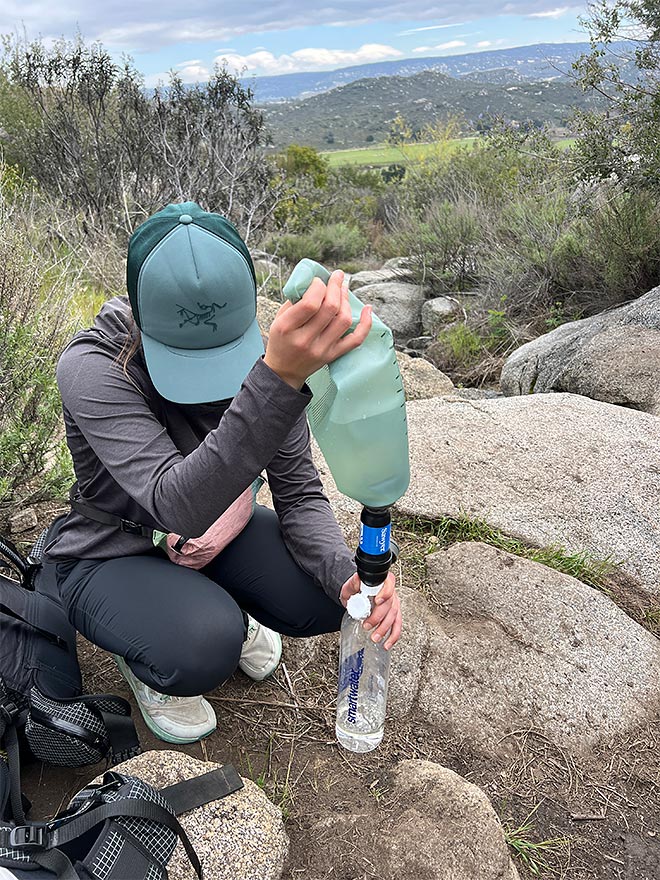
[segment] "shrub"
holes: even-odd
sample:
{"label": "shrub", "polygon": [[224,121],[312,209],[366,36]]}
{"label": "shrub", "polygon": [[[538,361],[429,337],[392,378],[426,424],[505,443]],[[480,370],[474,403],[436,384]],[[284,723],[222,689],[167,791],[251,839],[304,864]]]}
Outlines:
{"label": "shrub", "polygon": [[31,248],[17,219],[17,212],[31,210],[29,201],[22,205],[8,199],[2,185],[5,175],[11,177],[13,171],[0,167],[0,512],[3,518],[16,506],[28,500],[39,500],[61,492],[72,479],[70,460],[63,437],[61,402],[55,379],[55,359],[74,331],[70,310],[70,297],[65,284],[66,266],[44,265],[43,257]]}
{"label": "shrub", "polygon": [[410,210],[400,218],[397,230],[389,236],[384,246],[385,256],[405,255],[410,258],[410,273],[415,281],[437,292],[466,289],[474,285],[478,274],[478,254],[482,233],[478,207],[465,200],[454,202],[446,201],[432,201],[421,218]]}
{"label": "shrub", "polygon": [[306,257],[333,266],[337,266],[344,261],[352,259],[360,255],[365,251],[368,242],[366,234],[355,226],[350,226],[344,223],[338,223],[330,225],[314,227],[306,233],[297,235],[285,234],[268,242],[266,250],[293,264]]}
{"label": "shrub", "polygon": [[144,218],[167,203],[192,199],[209,208],[224,213],[240,226],[245,239],[269,217],[278,196],[273,184],[273,169],[262,153],[267,140],[262,114],[252,106],[252,94],[224,69],[218,67],[207,83],[187,86],[173,73],[167,87],[146,92],[141,75],[128,60],[119,66],[99,43],[87,47],[80,38],[72,42],[60,41],[47,48],[41,41],[28,44],[18,40],[6,42],[0,87],[0,117],[12,159],[22,165],[46,191],[58,197],[73,212],[82,212],[81,221],[89,228],[128,234]]}

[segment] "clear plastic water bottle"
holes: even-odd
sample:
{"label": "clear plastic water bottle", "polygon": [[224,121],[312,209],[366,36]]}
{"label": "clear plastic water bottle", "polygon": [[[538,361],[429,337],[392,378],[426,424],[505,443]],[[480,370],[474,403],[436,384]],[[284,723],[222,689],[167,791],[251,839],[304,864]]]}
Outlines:
{"label": "clear plastic water bottle", "polygon": [[[362,592],[349,600],[348,609],[342,621],[340,641],[339,682],[336,723],[336,736],[341,745],[350,751],[362,753],[375,749],[381,742],[384,734],[390,655],[381,642],[375,643],[370,639],[371,633],[363,629],[363,620],[369,616],[374,595],[379,591],[380,587],[369,588],[362,584]],[[353,617],[351,603],[361,595],[366,604],[356,611],[364,616]]]}
{"label": "clear plastic water bottle", "polygon": [[[373,315],[372,327],[363,344],[313,374],[307,381],[314,397],[307,411],[310,426],[339,489],[342,493],[370,507],[386,507],[398,500],[406,491],[410,480],[407,424],[404,391],[391,331],[377,316]],[[297,302],[317,276],[327,284],[330,274],[322,265],[306,258],[297,264],[282,292],[292,302]],[[359,320],[363,303],[349,291],[354,330]]]}
{"label": "clear plastic water bottle", "polygon": [[336,736],[341,745],[354,752],[367,752],[376,748],[383,739],[391,653],[384,648],[384,639],[376,643],[371,640],[371,633],[363,629],[363,621],[370,615],[375,597],[382,587],[394,557],[390,547],[390,512],[388,508],[378,509],[364,508],[362,512],[360,542],[356,555],[356,560],[361,583],[360,593],[350,597],[341,626],[338,693],[336,723]]}

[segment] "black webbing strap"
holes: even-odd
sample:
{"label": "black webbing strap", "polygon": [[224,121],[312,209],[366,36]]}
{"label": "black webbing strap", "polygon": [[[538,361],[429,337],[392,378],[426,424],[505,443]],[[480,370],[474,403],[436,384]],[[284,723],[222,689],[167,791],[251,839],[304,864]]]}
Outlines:
{"label": "black webbing strap", "polygon": [[19,612],[5,602],[0,602],[0,613],[13,618],[29,626],[38,632],[48,641],[68,651],[69,647],[66,641],[56,634],[49,630],[46,630],[36,623],[36,617],[32,615],[30,606],[28,605]]}
{"label": "black webbing strap", "polygon": [[25,814],[21,791],[20,764],[20,756],[16,725],[23,722],[25,713],[16,703],[14,698],[8,690],[4,681],[0,676],[0,741],[6,753],[9,785],[9,799],[12,816],[16,823],[25,823]]}
{"label": "black webbing strap", "polygon": [[227,764],[206,774],[176,783],[160,790],[160,794],[167,800],[177,816],[211,802],[222,798],[244,787],[243,781],[232,764]]}
{"label": "black webbing strap", "polygon": [[198,878],[202,880],[202,868],[196,853],[178,819],[167,810],[155,803],[142,799],[122,798],[115,802],[103,804],[86,812],[72,818],[57,828],[52,828],[47,825],[29,825],[10,829],[0,828],[0,848],[13,848],[26,853],[32,858],[44,852],[57,849],[81,837],[98,824],[107,820],[131,817],[140,818],[166,826],[177,834],[181,841]]}
{"label": "black webbing strap", "polygon": [[64,852],[57,850],[49,850],[47,851],[39,851],[30,853],[30,858],[39,865],[53,873],[60,880],[80,880],[80,876],[75,870],[71,862]]}
{"label": "black webbing strap", "polygon": [[134,723],[130,715],[121,715],[100,710],[97,706],[96,710],[100,715],[105,725],[111,750],[111,759],[113,764],[118,764],[140,754],[141,750],[137,733]]}
{"label": "black webbing strap", "polygon": [[69,491],[69,499],[72,509],[84,517],[103,524],[113,526],[126,533],[153,538],[154,528],[150,527],[102,510],[83,500],[79,492],[78,482],[72,485]]}
{"label": "black webbing strap", "polygon": [[29,562],[11,541],[2,535],[0,538],[0,552],[18,571],[22,578],[24,578],[29,568]]}
{"label": "black webbing strap", "polygon": [[13,820],[20,825],[26,822],[21,791],[20,764],[19,746],[15,724],[9,724],[4,731],[2,740],[7,756],[7,761],[9,772],[9,785],[10,803]]}

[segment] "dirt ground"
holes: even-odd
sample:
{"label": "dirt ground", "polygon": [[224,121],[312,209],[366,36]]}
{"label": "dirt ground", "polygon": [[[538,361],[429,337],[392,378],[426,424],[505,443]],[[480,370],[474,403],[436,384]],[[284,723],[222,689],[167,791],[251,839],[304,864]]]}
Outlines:
{"label": "dirt ground", "polygon": [[[336,685],[337,637],[323,636],[313,662],[305,664],[305,645],[286,642],[283,666],[265,683],[252,682],[240,672],[210,697],[218,716],[218,730],[204,742],[181,748],[197,758],[234,763],[242,775],[254,779],[282,810],[291,844],[285,880],[394,880],[379,870],[378,829],[396,821],[406,807],[391,784],[389,771],[402,759],[421,758],[445,765],[485,790],[517,849],[551,840],[549,848],[528,850],[548,863],[534,875],[516,858],[521,877],[547,876],[584,880],[660,880],[660,715],[644,729],[605,745],[587,761],[577,762],[536,730],[514,730],[509,736],[508,757],[494,762],[472,752],[466,744],[450,739],[415,718],[389,720],[383,745],[368,756],[356,756],[341,749],[334,738],[334,702]],[[35,805],[34,817],[51,815],[102,768],[63,769],[34,764],[24,770],[24,789]],[[80,656],[87,692],[110,691],[134,700],[110,656],[81,639]],[[402,580],[408,587],[419,583],[419,558],[404,549]],[[136,721],[144,749],[172,748],[152,737],[136,710]],[[360,815],[359,829],[349,820],[339,824],[332,818]],[[396,880],[418,880],[422,878],[398,874]],[[644,619],[644,609],[634,616]]]}

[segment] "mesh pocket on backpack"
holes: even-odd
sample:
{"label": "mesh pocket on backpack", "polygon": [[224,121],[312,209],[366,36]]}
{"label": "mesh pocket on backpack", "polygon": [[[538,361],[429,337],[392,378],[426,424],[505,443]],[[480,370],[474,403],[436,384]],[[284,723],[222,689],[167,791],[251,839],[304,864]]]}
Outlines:
{"label": "mesh pocket on backpack", "polygon": [[38,759],[54,764],[72,767],[96,763],[105,758],[108,751],[107,734],[103,720],[81,702],[63,702],[50,699],[33,687],[30,694],[30,709],[25,726],[25,735],[32,753]]}

